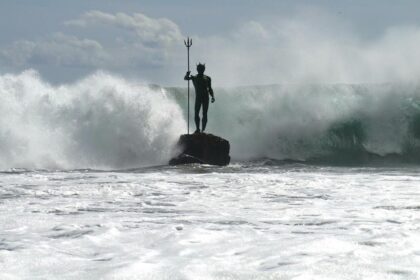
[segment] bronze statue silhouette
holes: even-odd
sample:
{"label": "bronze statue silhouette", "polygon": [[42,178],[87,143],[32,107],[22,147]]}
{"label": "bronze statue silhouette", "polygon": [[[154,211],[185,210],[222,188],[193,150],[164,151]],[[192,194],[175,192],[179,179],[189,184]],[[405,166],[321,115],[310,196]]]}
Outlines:
{"label": "bronze statue silhouette", "polygon": [[198,74],[194,76],[195,75],[190,75],[190,71],[187,72],[184,78],[186,80],[192,80],[195,90],[196,97],[195,98],[195,119],[196,129],[195,133],[200,133],[200,118],[199,114],[201,106],[203,107],[202,114],[202,133],[205,130],[207,122],[207,114],[209,103],[209,94],[212,98],[211,99],[212,104],[215,100],[213,90],[211,86],[211,78],[204,74],[205,68],[205,64],[198,63],[197,70]]}

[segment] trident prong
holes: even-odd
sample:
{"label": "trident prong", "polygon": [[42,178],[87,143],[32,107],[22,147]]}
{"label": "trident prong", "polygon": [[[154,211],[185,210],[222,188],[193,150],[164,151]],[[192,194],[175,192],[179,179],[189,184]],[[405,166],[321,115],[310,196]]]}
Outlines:
{"label": "trident prong", "polygon": [[192,39],[188,37],[187,38],[186,42],[184,39],[184,43],[187,48],[188,48],[192,46]]}

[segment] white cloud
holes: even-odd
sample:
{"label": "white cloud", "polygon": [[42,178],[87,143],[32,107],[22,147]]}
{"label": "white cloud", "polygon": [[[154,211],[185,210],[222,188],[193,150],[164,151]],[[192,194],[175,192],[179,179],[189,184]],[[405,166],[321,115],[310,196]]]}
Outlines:
{"label": "white cloud", "polygon": [[195,40],[196,53],[202,53],[198,60],[206,62],[209,75],[213,75],[214,81],[225,85],[288,83],[372,83],[418,81],[420,74],[420,53],[418,49],[420,42],[420,26],[402,26],[389,29],[379,36],[368,40],[362,38],[346,24],[337,19],[316,11],[305,12],[288,18],[276,19],[264,21],[252,21],[243,24],[228,35],[223,37],[202,37]]}
{"label": "white cloud", "polygon": [[135,13],[130,15],[123,13],[110,14],[99,11],[90,11],[78,19],[67,21],[65,25],[84,27],[95,25],[100,26],[113,26],[132,31],[137,35],[140,42],[149,43],[151,42],[165,45],[168,44],[172,44],[182,40],[182,34],[177,24],[170,20],[165,18],[152,18],[140,13]]}
{"label": "white cloud", "polygon": [[75,36],[71,36],[60,33],[56,33],[45,40],[31,41],[24,40],[15,42],[11,47],[2,51],[2,56],[18,66],[28,64],[46,64],[66,66],[73,66],[84,67],[94,65],[104,65],[107,59],[107,55],[99,42],[89,39],[80,39]]}
{"label": "white cloud", "polygon": [[[229,85],[291,83],[307,82],[312,83],[358,83],[412,81],[420,77],[420,54],[417,50],[420,43],[420,26],[403,26],[390,28],[375,38],[364,39],[352,30],[351,24],[317,10],[304,10],[287,18],[252,20],[241,24],[235,29],[221,35],[205,36],[193,35],[194,44],[191,50],[191,63],[205,62],[208,74],[213,77],[215,85]],[[161,18],[154,18],[138,13],[131,14],[121,13],[110,14],[99,11],[90,11],[75,19],[66,22],[66,34],[60,33],[33,41],[25,40],[16,42],[4,49],[0,49],[0,58],[6,59],[8,63],[1,64],[25,67],[36,67],[41,64],[58,66],[58,70],[67,66],[83,67],[94,70],[98,68],[133,75],[141,74],[140,78],[156,83],[179,85],[183,83],[181,69],[185,69],[186,56],[182,33],[178,25],[169,19]]]}
{"label": "white cloud", "polygon": [[[66,22],[68,26],[84,27],[79,30],[72,30],[76,35],[58,33],[33,41],[25,40],[17,41],[8,47],[0,50],[0,58],[17,67],[33,67],[37,65],[71,66],[98,69],[98,68],[111,70],[116,69],[131,69],[161,66],[166,64],[170,60],[173,53],[172,49],[183,41],[179,27],[173,22],[164,18],[156,19],[137,13],[130,15],[122,13],[109,14],[98,11],[91,11],[77,19]],[[94,32],[84,35],[88,38],[81,38],[85,28],[92,28]],[[122,29],[126,32],[115,32],[112,28]],[[94,36],[101,33],[107,33],[108,36]]]}
{"label": "white cloud", "polygon": [[80,66],[99,65],[104,63],[106,56],[100,43],[89,39],[80,39],[76,37],[57,33],[45,40],[33,41],[23,40],[14,42],[12,46],[1,51],[1,56],[17,66],[22,66],[29,63],[36,64],[47,64],[69,66]]}

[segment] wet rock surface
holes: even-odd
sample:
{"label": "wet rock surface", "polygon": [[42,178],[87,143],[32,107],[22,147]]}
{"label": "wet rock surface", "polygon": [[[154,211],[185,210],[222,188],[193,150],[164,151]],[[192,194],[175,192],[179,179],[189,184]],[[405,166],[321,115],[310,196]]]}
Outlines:
{"label": "wet rock surface", "polygon": [[170,165],[186,164],[191,163],[199,163],[217,165],[223,166],[229,164],[230,160],[229,152],[230,150],[230,144],[227,140],[215,135],[203,133],[197,133],[193,134],[187,134],[181,135],[176,147],[181,151],[179,155],[173,158],[169,162]]}

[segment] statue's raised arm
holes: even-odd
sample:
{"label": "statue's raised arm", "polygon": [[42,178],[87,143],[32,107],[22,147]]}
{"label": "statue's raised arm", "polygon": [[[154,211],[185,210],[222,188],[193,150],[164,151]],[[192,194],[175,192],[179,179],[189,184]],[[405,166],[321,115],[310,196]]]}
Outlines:
{"label": "statue's raised arm", "polygon": [[192,80],[193,78],[194,77],[190,75],[190,71],[187,71],[184,77],[184,80]]}

